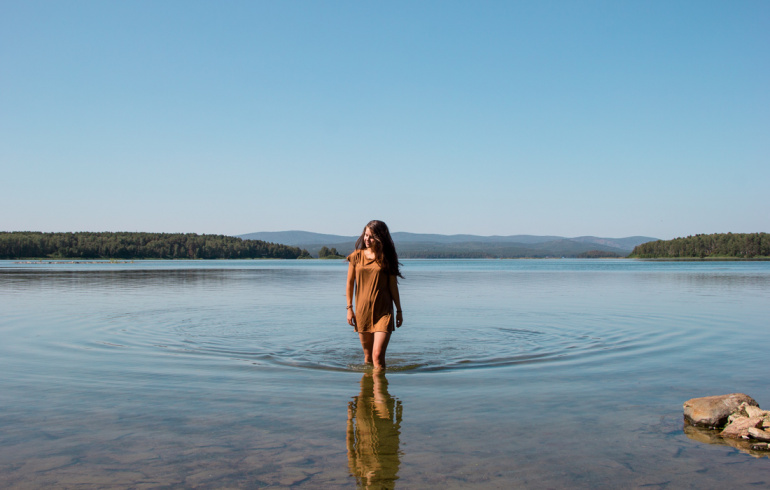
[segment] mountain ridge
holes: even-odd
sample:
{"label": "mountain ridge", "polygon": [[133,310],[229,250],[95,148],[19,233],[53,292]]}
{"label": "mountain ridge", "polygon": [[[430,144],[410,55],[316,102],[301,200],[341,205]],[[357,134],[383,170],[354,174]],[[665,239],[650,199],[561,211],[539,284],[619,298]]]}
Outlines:
{"label": "mountain ridge", "polygon": [[[464,234],[449,235],[402,232],[393,232],[392,236],[397,246],[400,257],[407,258],[511,258],[563,256],[572,257],[591,251],[598,251],[614,253],[618,256],[626,256],[639,244],[657,240],[657,238],[640,236],[613,238],[589,236],[572,237],[527,235],[487,236]],[[304,248],[314,255],[324,246],[336,248],[340,253],[346,254],[352,251],[358,236],[351,236],[317,233],[298,230],[273,232],[257,232],[238,235],[239,238],[259,240]]]}

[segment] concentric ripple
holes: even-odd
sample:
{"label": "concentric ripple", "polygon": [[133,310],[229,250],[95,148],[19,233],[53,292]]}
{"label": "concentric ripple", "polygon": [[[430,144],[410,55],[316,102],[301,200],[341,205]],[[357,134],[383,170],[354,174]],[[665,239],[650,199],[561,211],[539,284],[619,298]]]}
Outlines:
{"label": "concentric ripple", "polygon": [[[307,326],[291,318],[281,318],[281,312],[262,307],[260,319],[243,319],[244,314],[215,308],[186,308],[127,312],[103,318],[91,317],[92,327],[81,344],[70,344],[70,349],[85,348],[102,352],[133,351],[153,358],[167,356],[191,356],[217,363],[246,363],[257,366],[345,371],[366,371],[357,337],[348,326],[330,323]],[[524,328],[496,324],[491,320],[486,324],[480,321],[467,327],[423,324],[405,326],[393,334],[388,355],[389,371],[431,371],[490,368],[541,363],[599,363],[614,362],[636,356],[661,356],[673,351],[688,341],[688,330],[671,331],[659,327],[657,318],[645,319],[616,317],[600,322],[586,322],[586,318],[580,318],[580,325],[559,318]],[[689,320],[679,317],[673,320],[683,324]]]}

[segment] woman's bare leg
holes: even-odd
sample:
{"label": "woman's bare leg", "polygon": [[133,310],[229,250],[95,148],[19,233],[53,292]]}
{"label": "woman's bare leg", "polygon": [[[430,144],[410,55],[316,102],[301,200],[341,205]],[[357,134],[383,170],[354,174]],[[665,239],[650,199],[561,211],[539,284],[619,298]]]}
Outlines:
{"label": "woman's bare leg", "polygon": [[364,361],[368,364],[373,364],[375,369],[383,369],[386,367],[385,356],[391,333],[391,332],[359,333],[360,339],[364,354]]}
{"label": "woman's bare leg", "polygon": [[391,332],[374,332],[373,336],[372,359],[375,369],[386,369],[385,357],[387,348],[391,334]]}
{"label": "woman's bare leg", "polygon": [[373,361],[372,356],[374,341],[374,333],[359,333],[359,335],[364,354],[364,362],[367,364],[371,364]]}

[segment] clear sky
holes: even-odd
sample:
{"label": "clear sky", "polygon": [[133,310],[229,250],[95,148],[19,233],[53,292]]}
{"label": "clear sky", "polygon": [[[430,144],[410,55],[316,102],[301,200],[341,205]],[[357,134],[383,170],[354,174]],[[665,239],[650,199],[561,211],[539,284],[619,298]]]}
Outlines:
{"label": "clear sky", "polygon": [[619,237],[641,235],[665,238],[715,232],[770,232],[770,1],[757,1],[271,1],[69,1],[3,0],[0,4],[0,230],[197,232],[234,235],[260,231],[302,230],[355,236],[369,219],[383,219],[395,232],[500,235],[520,234]]}

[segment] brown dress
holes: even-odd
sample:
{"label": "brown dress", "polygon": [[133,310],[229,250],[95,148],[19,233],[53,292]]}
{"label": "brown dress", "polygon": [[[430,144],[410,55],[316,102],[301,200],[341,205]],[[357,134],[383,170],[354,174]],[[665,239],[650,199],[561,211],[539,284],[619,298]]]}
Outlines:
{"label": "brown dress", "polygon": [[393,311],[393,301],[390,289],[390,275],[380,267],[376,260],[366,258],[363,250],[356,250],[346,258],[354,266],[356,287],[355,292],[355,302],[356,332],[390,332],[395,331]]}

